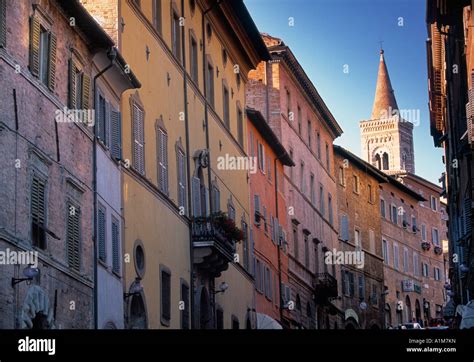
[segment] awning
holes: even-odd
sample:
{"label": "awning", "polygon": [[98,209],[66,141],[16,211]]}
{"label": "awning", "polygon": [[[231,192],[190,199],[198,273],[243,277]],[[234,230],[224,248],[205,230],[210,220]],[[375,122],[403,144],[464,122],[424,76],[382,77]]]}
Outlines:
{"label": "awning", "polygon": [[282,327],[276,320],[265,314],[259,313],[257,313],[257,329],[283,329]]}
{"label": "awning", "polygon": [[344,314],[345,316],[345,320],[350,319],[348,318],[353,318],[357,323],[358,325],[359,323],[359,319],[357,313],[352,309],[346,309]]}
{"label": "awning", "polygon": [[467,329],[474,328],[474,300],[472,300],[464,306],[464,310],[462,316],[461,324],[460,325],[460,329]]}

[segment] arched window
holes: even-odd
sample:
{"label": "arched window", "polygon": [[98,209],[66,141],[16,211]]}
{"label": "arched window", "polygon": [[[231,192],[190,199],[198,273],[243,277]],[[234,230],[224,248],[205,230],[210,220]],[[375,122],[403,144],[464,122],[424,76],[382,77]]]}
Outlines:
{"label": "arched window", "polygon": [[383,155],[382,161],[383,165],[383,170],[388,170],[389,168],[389,160],[388,153],[384,152]]}
{"label": "arched window", "polygon": [[379,154],[376,154],[375,158],[376,166],[380,171],[382,169],[382,165],[381,158]]}

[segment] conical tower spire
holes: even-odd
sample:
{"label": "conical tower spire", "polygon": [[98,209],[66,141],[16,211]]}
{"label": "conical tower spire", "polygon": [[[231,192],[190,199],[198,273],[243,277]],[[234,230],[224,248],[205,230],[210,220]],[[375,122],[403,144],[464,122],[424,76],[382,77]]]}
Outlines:
{"label": "conical tower spire", "polygon": [[371,119],[377,119],[389,117],[396,110],[398,110],[398,107],[391,84],[390,79],[384,57],[384,52],[382,48],[380,51],[380,59],[376,89]]}

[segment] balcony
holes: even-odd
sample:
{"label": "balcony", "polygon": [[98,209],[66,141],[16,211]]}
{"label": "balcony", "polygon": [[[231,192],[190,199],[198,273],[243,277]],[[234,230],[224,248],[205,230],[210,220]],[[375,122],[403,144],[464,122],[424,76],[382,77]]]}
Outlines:
{"label": "balcony", "polygon": [[324,273],[317,273],[315,278],[314,285],[316,301],[318,304],[322,304],[328,302],[330,298],[335,298],[338,296],[337,283],[337,279],[330,274],[326,272]]}
{"label": "balcony", "polygon": [[229,262],[233,261],[236,249],[234,240],[228,237],[228,234],[222,226],[220,222],[214,218],[208,217],[199,217],[192,220],[192,239],[194,251],[194,263],[198,269],[208,272],[214,277],[219,277],[222,271],[227,270]]}

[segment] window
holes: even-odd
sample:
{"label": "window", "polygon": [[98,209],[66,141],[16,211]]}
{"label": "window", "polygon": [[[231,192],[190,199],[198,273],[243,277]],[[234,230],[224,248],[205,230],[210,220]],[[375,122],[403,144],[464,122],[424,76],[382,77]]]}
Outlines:
{"label": "window", "polygon": [[197,42],[194,36],[190,34],[190,72],[192,80],[198,85],[199,83],[199,78],[198,73],[199,75],[198,64],[198,47]]}
{"label": "window", "polygon": [[435,246],[440,246],[439,235],[438,230],[436,228],[432,228],[432,241]]}
{"label": "window", "polygon": [[340,232],[340,236],[341,240],[346,241],[350,240],[349,239],[349,223],[348,216],[344,214],[341,215]]}
{"label": "window", "polygon": [[376,284],[372,284],[371,302],[373,306],[378,304],[378,293],[377,286]]}
{"label": "window", "polygon": [[394,254],[393,259],[394,257],[394,265],[393,265],[396,270],[400,269],[399,268],[399,249],[398,244],[394,243],[393,246],[393,250]]}
{"label": "window", "polygon": [[81,212],[79,208],[70,203],[67,203],[67,227],[66,234],[67,254],[67,258],[69,267],[77,272],[81,271],[80,270],[80,248],[81,232],[80,228],[81,216]]}
{"label": "window", "polygon": [[375,233],[373,229],[369,229],[369,248],[370,252],[375,254],[376,250],[375,252]]}
{"label": "window", "polygon": [[386,218],[386,211],[385,200],[381,199],[380,200],[380,208],[381,216],[384,218]]}
{"label": "window", "polygon": [[104,145],[108,144],[107,136],[108,128],[107,120],[108,110],[110,106],[102,94],[98,91],[97,98],[96,110],[97,132],[97,137]]}
{"label": "window", "polygon": [[260,196],[258,195],[254,195],[254,203],[255,221],[254,219],[255,224],[260,225]]}
{"label": "window", "polygon": [[300,189],[302,193],[305,193],[305,189],[304,174],[304,162],[301,162],[300,165]]}
{"label": "window", "polygon": [[326,168],[329,174],[330,172],[331,174],[330,165],[330,152],[328,143],[325,144],[326,154]]}
{"label": "window", "polygon": [[143,109],[139,107],[137,103],[133,103],[132,108],[132,133],[133,145],[132,164],[136,171],[143,175],[145,174],[144,145],[144,113]]}
{"label": "window", "polygon": [[259,167],[262,172],[265,173],[265,150],[264,145],[257,141],[258,160]]}
{"label": "window", "polygon": [[161,323],[166,326],[170,326],[171,310],[171,275],[170,270],[163,266],[160,266],[160,277],[161,293],[160,291],[161,297]]}
{"label": "window", "polygon": [[[69,59],[68,97],[68,105],[70,109],[89,109],[89,95],[91,83],[90,77],[83,72],[79,66],[75,63],[73,59]],[[97,112],[100,110],[96,110]]]}
{"label": "window", "polygon": [[308,141],[308,145],[311,150],[312,145],[311,142],[311,136],[312,132],[311,127],[311,122],[309,119],[307,122]]}
{"label": "window", "polygon": [[356,247],[356,249],[359,249],[359,251],[362,247],[361,233],[360,230],[356,229],[355,228],[354,239],[354,243]]}
{"label": "window", "polygon": [[328,216],[330,225],[333,225],[333,211],[332,202],[332,198],[331,194],[328,194]]}
{"label": "window", "polygon": [[158,187],[163,193],[168,194],[168,137],[167,133],[163,128],[159,127],[157,131],[157,152],[158,158],[157,156],[158,162]]}
{"label": "window", "polygon": [[310,196],[311,202],[314,206],[316,204],[316,200],[315,187],[314,183],[315,179],[314,173],[313,175],[311,172],[310,177]]}
{"label": "window", "polygon": [[112,157],[116,160],[122,160],[122,124],[121,113],[111,108],[110,117],[110,148]]}
{"label": "window", "polygon": [[229,94],[228,87],[225,85],[223,85],[223,118],[226,128],[230,130],[230,123],[229,104]]}
{"label": "window", "polygon": [[324,190],[322,185],[320,183],[319,196],[320,203],[319,208],[320,212],[324,217],[325,213],[324,196]]}
{"label": "window", "polygon": [[423,224],[421,226],[421,237],[423,241],[426,241],[426,226],[427,225]]}
{"label": "window", "polygon": [[263,213],[264,227],[264,231],[266,235],[268,233],[267,218],[266,206],[263,206]]}
{"label": "window", "polygon": [[430,196],[430,202],[431,208],[433,211],[437,211],[437,200],[434,196]]}
{"label": "window", "polygon": [[300,259],[299,258],[299,250],[298,237],[298,233],[297,226],[295,225],[293,225],[293,232],[294,250],[294,255],[296,260]]}
{"label": "window", "polygon": [[235,214],[235,210],[234,206],[230,203],[229,202],[227,206],[228,208],[228,217],[235,222],[236,215]]}
{"label": "window", "polygon": [[[185,283],[182,279],[181,284],[181,298],[180,300],[183,304],[183,309],[181,309],[181,329],[189,329],[189,319],[190,315],[189,300],[189,287],[186,282]],[[218,312],[218,310],[215,311]]]}
{"label": "window", "polygon": [[244,144],[244,128],[243,117],[243,113],[240,107],[238,105],[237,108],[237,123],[238,141],[239,143],[243,148]]}
{"label": "window", "polygon": [[[249,232],[247,222],[243,221],[241,223],[241,228],[243,232],[244,237],[242,242],[243,246],[243,265],[245,270],[249,271],[249,239],[248,241],[249,237],[248,238]],[[252,240],[253,237],[252,230],[250,230],[250,239]]]}
{"label": "window", "polygon": [[321,133],[317,132],[317,155],[318,159],[322,160],[321,159],[321,139],[320,134]]}
{"label": "window", "polygon": [[46,86],[48,83],[48,78],[49,58],[49,54],[50,40],[49,33],[43,28],[41,28],[40,33],[40,44],[39,42],[40,49],[40,53],[39,74],[39,78]]}
{"label": "window", "polygon": [[162,30],[162,25],[161,4],[161,0],[153,0],[153,25],[157,32],[161,34]]}
{"label": "window", "polygon": [[106,261],[106,209],[101,205],[99,205],[98,208],[97,224],[98,246],[98,254],[99,260],[105,263]]}
{"label": "window", "polygon": [[287,116],[291,121],[293,120],[291,114],[291,95],[289,90],[287,89],[286,88],[286,93],[287,111]]}
{"label": "window", "polygon": [[389,170],[389,158],[388,153],[384,152],[383,155],[382,159],[383,165],[383,170]]}
{"label": "window", "polygon": [[183,150],[179,146],[177,149],[177,153],[178,183],[177,181],[178,187],[178,207],[186,213],[186,180],[185,155]]}
{"label": "window", "polygon": [[359,177],[357,175],[353,175],[353,192],[357,194],[359,194]]}
{"label": "window", "polygon": [[409,271],[408,258],[408,250],[405,246],[403,252],[403,270],[404,272],[408,272]]}
{"label": "window", "polygon": [[228,58],[228,54],[226,50],[227,49],[222,49],[222,59],[224,67],[226,66]]}
{"label": "window", "polygon": [[417,220],[415,216],[412,216],[412,230],[415,234],[418,230],[417,225]]}
{"label": "window", "polygon": [[370,184],[367,185],[368,189],[368,201],[371,203],[373,203],[374,199],[373,201],[373,194],[372,185]]}
{"label": "window", "polygon": [[262,274],[262,265],[260,261],[260,260],[257,259],[256,264],[256,270],[255,281],[257,290],[261,293],[263,292],[263,281],[261,276]]}
{"label": "window", "polygon": [[440,269],[436,267],[434,267],[434,278],[437,282],[438,281],[442,278],[441,277]]}
{"label": "window", "polygon": [[389,253],[389,248],[388,241],[384,239],[382,241],[383,250],[382,248],[384,262],[388,265],[390,264]]}
{"label": "window", "polygon": [[7,31],[6,26],[6,0],[0,0],[0,47],[6,47],[6,35]]}
{"label": "window", "polygon": [[305,258],[305,265],[308,269],[309,267],[310,260],[309,249],[308,234],[306,233],[304,233],[304,240]]}
{"label": "window", "polygon": [[31,235],[32,245],[45,251],[47,245],[46,244],[46,182],[42,180],[35,175],[32,179],[31,188],[31,200],[30,204],[31,222]]}
{"label": "window", "polygon": [[413,273],[415,277],[419,276],[419,257],[417,253],[414,253],[413,256]]}
{"label": "window", "polygon": [[348,271],[343,271],[344,277],[344,294],[347,296],[353,297],[355,292],[354,279],[354,274]]}
{"label": "window", "polygon": [[267,154],[266,158],[267,160],[267,172],[268,180],[272,181],[272,173],[271,173],[273,161],[271,158],[270,154]]}
{"label": "window", "polygon": [[180,18],[177,12],[173,11],[171,22],[172,30],[171,28],[172,44],[172,49],[173,55],[177,58],[180,63],[181,61],[181,33]]}
{"label": "window", "polygon": [[216,181],[216,183],[212,186],[212,194],[213,206],[213,210],[214,212],[218,212],[221,210],[220,203],[220,191]]}
{"label": "window", "polygon": [[398,210],[396,206],[395,205],[391,205],[391,220],[394,224],[398,224]]}
{"label": "window", "polygon": [[206,97],[211,106],[214,107],[214,68],[212,64],[208,61],[207,67],[206,70]]}
{"label": "window", "polygon": [[365,282],[364,277],[363,275],[359,275],[358,278],[358,293],[360,301],[365,299]]}
{"label": "window", "polygon": [[424,263],[422,263],[422,273],[423,277],[429,277],[429,268],[428,264]]}
{"label": "window", "polygon": [[[293,168],[295,167],[290,167],[290,179],[293,183],[294,181],[294,173]],[[294,156],[293,149],[290,148],[289,153],[290,153],[290,157],[293,161]]]}
{"label": "window", "polygon": [[112,217],[112,271],[117,274],[121,273],[120,272],[121,267],[120,244],[121,246],[120,239],[120,224],[119,220],[114,217]]}
{"label": "window", "polygon": [[339,166],[339,183],[341,186],[345,187],[345,169],[342,165],[340,168]]}

